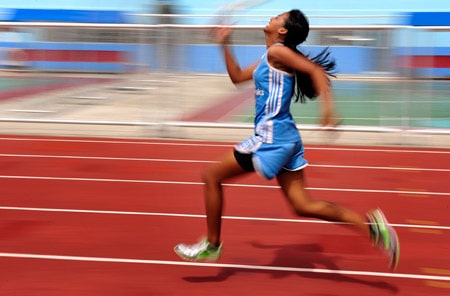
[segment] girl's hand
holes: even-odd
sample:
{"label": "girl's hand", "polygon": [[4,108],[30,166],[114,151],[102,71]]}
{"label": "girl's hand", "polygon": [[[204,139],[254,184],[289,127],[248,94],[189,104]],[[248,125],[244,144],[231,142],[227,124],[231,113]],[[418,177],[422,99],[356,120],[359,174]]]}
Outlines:
{"label": "girl's hand", "polygon": [[325,128],[334,128],[338,126],[341,122],[342,121],[338,114],[333,110],[327,110],[322,113],[321,122],[321,126]]}
{"label": "girl's hand", "polygon": [[214,29],[212,33],[215,40],[218,44],[225,45],[229,44],[231,34],[232,30],[231,27],[218,27]]}

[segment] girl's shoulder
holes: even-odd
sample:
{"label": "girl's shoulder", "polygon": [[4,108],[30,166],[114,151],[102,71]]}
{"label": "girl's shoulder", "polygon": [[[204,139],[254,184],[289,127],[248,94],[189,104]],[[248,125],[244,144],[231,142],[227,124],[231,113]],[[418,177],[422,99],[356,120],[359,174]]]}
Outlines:
{"label": "girl's shoulder", "polygon": [[283,45],[285,44],[279,43],[275,43],[271,45],[267,48],[267,50],[268,52],[281,49],[287,49],[287,47]]}
{"label": "girl's shoulder", "polygon": [[281,43],[275,43],[267,48],[267,55],[275,58],[279,56],[284,56],[288,55],[292,57],[292,56],[296,56],[299,54],[290,48],[286,46]]}
{"label": "girl's shoulder", "polygon": [[295,53],[289,48],[280,43],[275,43],[268,48],[267,53],[267,60],[270,65],[277,69],[285,72],[292,73],[292,70],[289,64],[284,61],[292,60],[294,58]]}

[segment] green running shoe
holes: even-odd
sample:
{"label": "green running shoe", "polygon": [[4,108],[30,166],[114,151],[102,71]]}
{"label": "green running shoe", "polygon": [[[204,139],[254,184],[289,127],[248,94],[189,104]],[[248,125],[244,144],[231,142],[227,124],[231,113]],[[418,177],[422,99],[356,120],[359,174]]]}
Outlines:
{"label": "green running shoe", "polygon": [[380,209],[376,209],[371,211],[367,214],[370,224],[372,241],[374,245],[378,247],[386,253],[390,257],[389,268],[394,271],[395,271],[398,265],[400,256],[400,245],[398,236],[395,230],[388,222],[382,211]]}
{"label": "green running shoe", "polygon": [[207,261],[216,261],[220,258],[222,251],[222,244],[218,246],[213,246],[205,237],[197,243],[192,245],[180,244],[176,245],[174,248],[175,253],[183,259],[185,260],[192,261],[204,260]]}

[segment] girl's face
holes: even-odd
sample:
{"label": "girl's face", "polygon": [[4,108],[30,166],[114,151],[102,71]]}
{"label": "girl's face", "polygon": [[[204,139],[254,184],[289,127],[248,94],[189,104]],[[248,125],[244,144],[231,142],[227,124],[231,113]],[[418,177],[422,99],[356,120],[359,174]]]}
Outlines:
{"label": "girl's face", "polygon": [[289,13],[286,12],[270,19],[269,23],[264,29],[265,32],[277,32],[284,27],[286,21],[289,16]]}

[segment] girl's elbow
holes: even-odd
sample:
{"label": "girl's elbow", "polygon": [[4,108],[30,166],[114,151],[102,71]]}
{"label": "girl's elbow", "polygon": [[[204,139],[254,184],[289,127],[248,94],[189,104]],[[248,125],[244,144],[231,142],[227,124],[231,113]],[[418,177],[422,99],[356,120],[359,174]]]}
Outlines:
{"label": "girl's elbow", "polygon": [[231,80],[233,84],[237,85],[246,81],[247,81],[249,80],[244,77],[238,76],[234,76],[229,78],[231,79]]}
{"label": "girl's elbow", "polygon": [[232,83],[236,85],[240,83],[240,80],[239,79],[234,77],[230,77]]}

